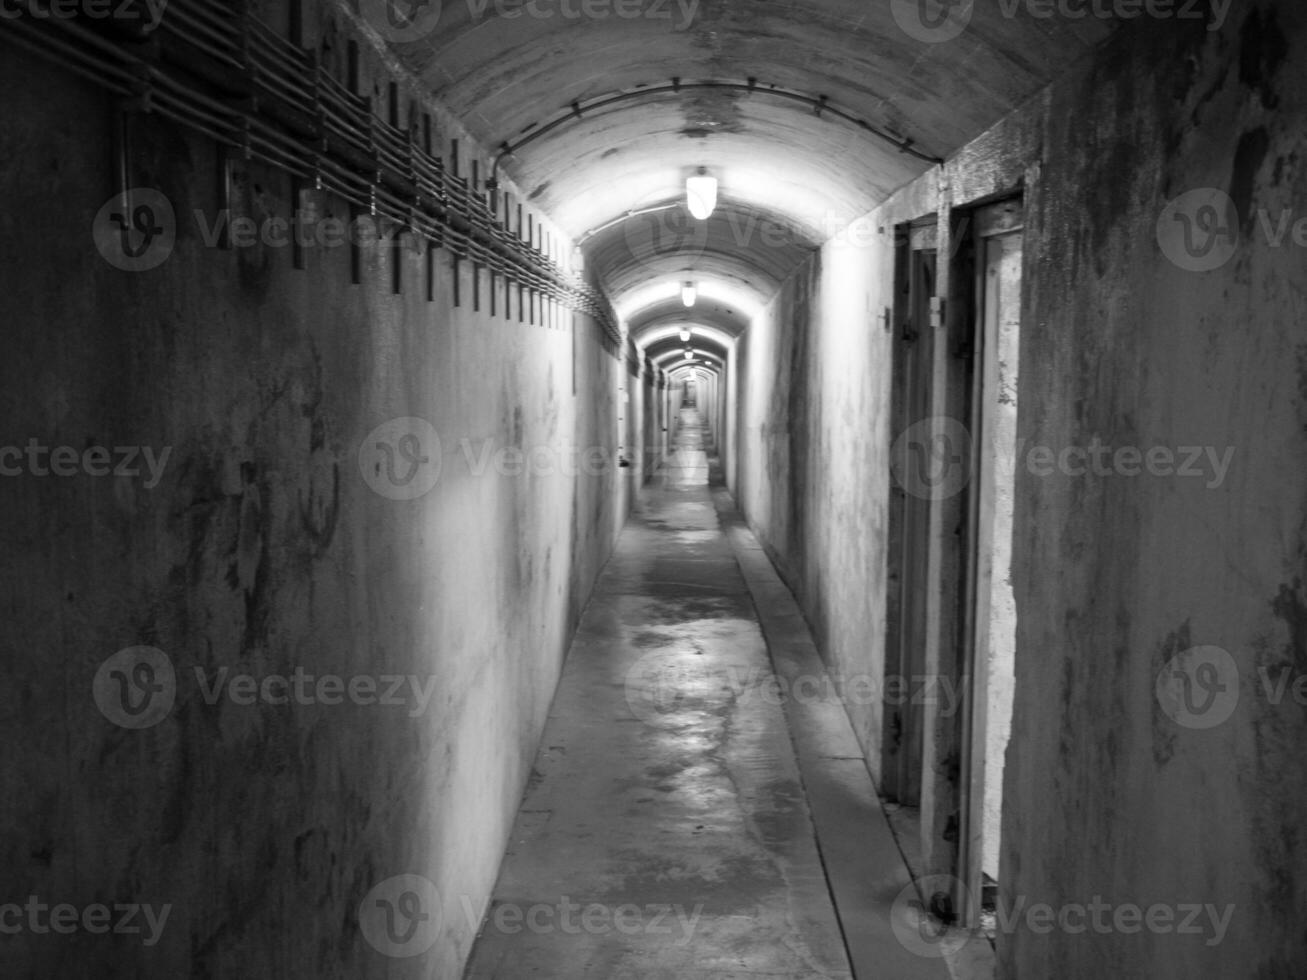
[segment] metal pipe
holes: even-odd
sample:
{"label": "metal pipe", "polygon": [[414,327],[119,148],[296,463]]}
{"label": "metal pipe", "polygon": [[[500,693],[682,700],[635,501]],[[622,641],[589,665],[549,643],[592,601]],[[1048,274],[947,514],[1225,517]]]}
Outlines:
{"label": "metal pipe", "polygon": [[765,94],[806,104],[812,108],[820,118],[824,112],[851,123],[868,133],[893,145],[899,150],[925,162],[938,165],[945,162],[942,158],[924,153],[914,148],[911,140],[901,138],[873,126],[861,119],[830,104],[827,96],[814,97],[773,87],[759,88],[754,78],[745,83],[717,81],[686,82],[675,78],[671,84],[649,87],[602,97],[584,106],[574,101],[566,113],[512,141],[505,141],[492,164],[492,177],[496,175],[502,159],[567,123],[584,118],[585,113],[624,103],[642,100],[649,97],[671,93],[678,94],[686,90],[714,90],[739,91],[754,95]]}

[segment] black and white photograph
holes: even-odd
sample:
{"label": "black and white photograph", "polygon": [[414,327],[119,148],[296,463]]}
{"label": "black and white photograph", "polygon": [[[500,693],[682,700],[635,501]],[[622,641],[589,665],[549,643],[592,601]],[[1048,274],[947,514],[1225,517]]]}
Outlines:
{"label": "black and white photograph", "polygon": [[0,980],[1307,980],[1307,5],[1300,0],[0,0]]}

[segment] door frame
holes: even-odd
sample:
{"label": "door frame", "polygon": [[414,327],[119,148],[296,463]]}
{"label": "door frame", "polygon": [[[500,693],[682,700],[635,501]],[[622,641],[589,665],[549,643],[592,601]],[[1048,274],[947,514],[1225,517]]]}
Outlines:
{"label": "door frame", "polygon": [[[930,415],[934,334],[932,312],[938,285],[938,216],[933,214],[899,226],[896,239],[890,426],[893,444],[905,459],[891,459],[887,532],[887,584],[885,684],[926,675],[927,605],[929,566],[930,501],[913,496],[896,476],[914,463],[906,457],[911,446],[899,436]],[[881,754],[881,789],[886,798],[902,805],[919,806],[922,792],[926,719],[915,698],[910,697],[895,705],[883,699]]]}
{"label": "door frame", "polygon": [[988,632],[993,567],[988,543],[993,537],[994,492],[992,446],[993,414],[987,407],[998,398],[998,325],[987,280],[987,251],[990,241],[1024,230],[1024,200],[1018,195],[966,209],[964,220],[969,225],[957,254],[958,283],[969,297],[963,316],[969,325],[970,343],[966,351],[966,416],[971,437],[970,472],[964,507],[964,547],[960,601],[960,673],[958,690],[962,693],[958,733],[961,764],[956,878],[961,886],[954,902],[962,927],[978,927],[983,899],[983,848],[985,751],[989,714],[988,666]]}

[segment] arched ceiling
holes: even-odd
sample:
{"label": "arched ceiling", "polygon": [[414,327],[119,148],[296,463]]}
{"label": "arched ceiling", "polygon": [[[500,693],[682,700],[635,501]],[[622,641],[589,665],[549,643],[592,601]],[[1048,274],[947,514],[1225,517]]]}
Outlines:
{"label": "arched ceiling", "polygon": [[733,339],[746,329],[762,306],[760,298],[754,293],[711,278],[701,278],[698,284],[698,296],[694,307],[687,309],[682,302],[680,292],[681,279],[669,278],[633,290],[625,294],[618,306],[618,312],[637,335],[644,336],[647,331],[663,327],[700,324],[717,329]]}
{"label": "arched ceiling", "polygon": [[720,375],[720,370],[714,367],[690,362],[668,366],[668,375],[674,382],[683,382],[689,379],[693,379],[701,373],[708,375]]}
{"label": "arched ceiling", "polygon": [[661,325],[643,324],[638,328],[647,350],[653,349],[653,345],[669,340],[671,345],[683,349],[688,343],[679,339],[680,332],[684,327],[692,334],[687,346],[698,346],[707,345],[725,354],[733,343],[737,335],[700,322],[682,323],[678,322]]}
{"label": "arched ceiling", "polygon": [[[932,164],[902,149],[903,141],[927,158],[944,157],[1015,108],[1111,32],[1106,20],[1034,17],[1023,4],[963,0],[495,0],[418,0],[411,21],[398,27],[375,13],[398,0],[362,0],[363,13],[393,49],[486,147],[514,144],[499,169],[583,248],[587,263],[637,337],[669,321],[669,299],[692,272],[704,297],[694,315],[732,335],[738,332],[809,252]],[[697,224],[683,212],[684,179],[702,165],[720,181],[719,211],[707,222]],[[913,11],[934,12],[942,1],[966,18],[965,29],[944,43],[932,43]]]}
{"label": "arched ceiling", "polygon": [[664,360],[674,357],[681,357],[687,348],[691,349],[695,356],[701,356],[724,364],[728,351],[725,346],[714,340],[701,335],[686,343],[681,342],[674,336],[653,340],[645,337],[645,352],[648,357],[661,367]]}
{"label": "arched ceiling", "polygon": [[683,206],[684,178],[680,178],[678,193],[670,200],[660,201],[607,226],[581,242],[587,258],[611,295],[624,296],[651,280],[713,280],[744,289],[760,299],[768,298],[810,251],[824,240],[759,207],[721,197],[714,213],[705,221],[693,219]]}

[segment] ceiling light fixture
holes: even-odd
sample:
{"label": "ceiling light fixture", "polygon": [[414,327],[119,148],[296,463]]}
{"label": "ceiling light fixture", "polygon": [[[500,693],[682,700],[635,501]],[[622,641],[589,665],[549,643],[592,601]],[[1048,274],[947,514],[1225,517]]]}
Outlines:
{"label": "ceiling light fixture", "polygon": [[683,285],[681,292],[682,303],[685,307],[690,308],[695,305],[697,297],[697,290],[694,281],[686,281]]}
{"label": "ceiling light fixture", "polygon": [[686,179],[686,196],[688,209],[694,218],[701,220],[707,219],[713,212],[717,204],[718,183],[716,178],[708,175],[705,167],[699,167],[696,174]]}
{"label": "ceiling light fixture", "polygon": [[691,333],[689,329],[685,328],[680,331],[679,338],[682,342],[689,342],[691,338]]}

